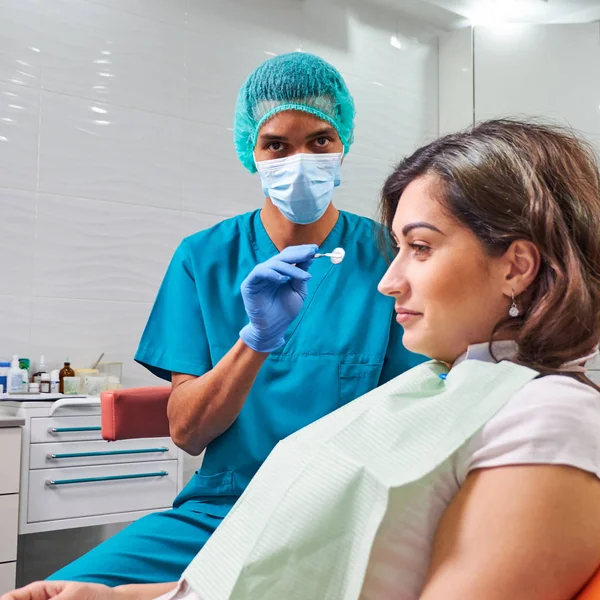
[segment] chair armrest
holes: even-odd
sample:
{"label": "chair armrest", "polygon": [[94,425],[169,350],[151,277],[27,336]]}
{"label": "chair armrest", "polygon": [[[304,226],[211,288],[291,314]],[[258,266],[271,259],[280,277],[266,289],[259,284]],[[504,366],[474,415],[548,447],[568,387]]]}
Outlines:
{"label": "chair armrest", "polygon": [[167,404],[171,391],[171,387],[147,387],[108,391],[101,394],[101,415],[102,437],[109,441],[138,438],[166,437],[170,436],[167,414]]}

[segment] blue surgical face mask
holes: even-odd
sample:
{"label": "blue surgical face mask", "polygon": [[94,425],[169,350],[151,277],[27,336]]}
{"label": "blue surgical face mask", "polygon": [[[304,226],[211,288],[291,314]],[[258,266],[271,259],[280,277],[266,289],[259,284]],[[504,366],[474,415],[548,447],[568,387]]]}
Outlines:
{"label": "blue surgical face mask", "polygon": [[328,153],[326,154],[297,154],[279,159],[256,162],[256,166],[261,178],[262,187],[265,194],[288,220],[298,224],[309,224],[317,221],[324,213],[331,202],[334,188],[340,186],[341,153]]}

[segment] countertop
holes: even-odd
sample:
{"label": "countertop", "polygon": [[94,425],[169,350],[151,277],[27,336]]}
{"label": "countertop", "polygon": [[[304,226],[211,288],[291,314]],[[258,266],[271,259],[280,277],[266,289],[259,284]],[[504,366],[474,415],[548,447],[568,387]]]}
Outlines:
{"label": "countertop", "polygon": [[0,428],[4,428],[22,426],[26,423],[24,418],[3,413],[0,409]]}

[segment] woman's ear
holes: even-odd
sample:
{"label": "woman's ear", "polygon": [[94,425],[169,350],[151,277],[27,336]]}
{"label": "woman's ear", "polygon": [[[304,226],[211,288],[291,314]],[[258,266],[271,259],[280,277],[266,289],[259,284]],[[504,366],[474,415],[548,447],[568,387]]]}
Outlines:
{"label": "woman's ear", "polygon": [[539,271],[541,261],[540,252],[533,242],[525,240],[515,240],[510,246],[503,257],[504,269],[505,272],[503,293],[510,297],[513,292],[516,297],[524,292],[529,287],[536,277]]}

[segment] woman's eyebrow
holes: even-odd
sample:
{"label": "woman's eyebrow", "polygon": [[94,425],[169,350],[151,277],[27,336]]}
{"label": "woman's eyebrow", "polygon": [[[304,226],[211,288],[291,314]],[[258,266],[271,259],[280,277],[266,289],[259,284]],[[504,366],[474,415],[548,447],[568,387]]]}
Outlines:
{"label": "woman's eyebrow", "polygon": [[446,235],[442,231],[433,225],[429,223],[425,222],[416,222],[405,225],[402,230],[402,234],[405,238],[411,230],[418,228],[425,228],[441,234]]}

